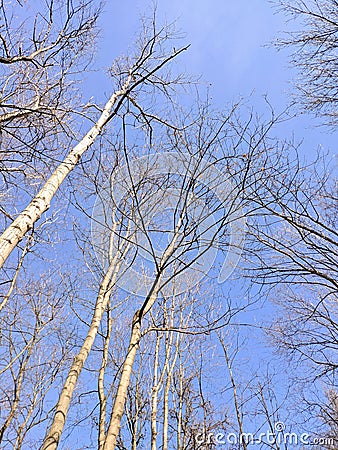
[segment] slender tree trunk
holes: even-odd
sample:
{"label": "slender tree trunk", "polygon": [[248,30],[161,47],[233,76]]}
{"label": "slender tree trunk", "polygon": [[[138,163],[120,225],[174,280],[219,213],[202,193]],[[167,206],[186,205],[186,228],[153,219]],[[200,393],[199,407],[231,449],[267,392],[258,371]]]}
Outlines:
{"label": "slender tree trunk", "polygon": [[11,282],[10,287],[8,291],[0,305],[0,311],[5,307],[15,287],[16,282],[25,257],[28,251],[29,246],[32,238],[32,236],[30,236],[24,248],[19,261],[13,278]]}
{"label": "slender tree trunk", "polygon": [[160,273],[155,280],[149,294],[140,309],[135,312],[132,323],[131,334],[127,355],[123,365],[122,372],[111,416],[108,430],[106,436],[105,444],[102,450],[115,450],[117,439],[119,433],[122,416],[123,416],[128,387],[129,387],[133,366],[139,345],[141,336],[141,323],[142,319],[152,307],[156,301],[160,285],[161,277]]}
{"label": "slender tree trunk", "polygon": [[157,445],[156,443],[157,439],[157,412],[158,396],[158,392],[160,385],[158,379],[158,365],[159,349],[162,336],[158,334],[156,341],[155,353],[154,358],[154,369],[153,384],[151,402],[151,450],[157,450]]}
{"label": "slender tree trunk", "polygon": [[162,438],[163,442],[162,449],[164,450],[168,450],[168,437],[169,415],[169,393],[171,381],[171,373],[169,372],[167,376],[164,390],[163,401],[163,423]]}
{"label": "slender tree trunk", "polygon": [[126,358],[124,362],[121,376],[114,404],[109,427],[105,441],[104,450],[111,450],[115,449],[116,443],[120,428],[121,418],[123,416],[126,398],[133,366],[139,345],[141,335],[140,331],[141,323],[140,311],[138,310],[134,315],[133,320],[130,340]]}
{"label": "slender tree trunk", "polygon": [[42,448],[42,450],[53,450],[57,449],[66,419],[73,393],[84,364],[92,347],[105,310],[110,296],[112,287],[114,286],[119,266],[115,257],[101,284],[95,307],[93,318],[85,340],[78,355],[75,357],[60,395],[51,427],[45,438]]}
{"label": "slender tree trunk", "polygon": [[22,386],[25,375],[26,368],[32,354],[33,349],[36,342],[38,338],[38,331],[35,327],[33,339],[31,344],[27,351],[27,354],[20,365],[19,373],[14,380],[14,398],[13,403],[11,406],[10,412],[8,416],[0,429],[0,442],[2,442],[5,432],[10,425],[17,413],[18,408],[22,391]]}
{"label": "slender tree trunk", "polygon": [[[242,437],[244,432],[243,427],[243,422],[239,404],[238,399],[237,387],[233,373],[231,362],[228,353],[226,345],[221,335],[218,335],[223,351],[229,373],[231,384],[232,386],[234,403],[236,415],[237,420],[239,428],[239,436]],[[247,450],[247,445],[244,438],[240,441],[242,442],[243,450]]]}
{"label": "slender tree trunk", "polygon": [[183,369],[182,363],[180,359],[179,372],[179,392],[178,397],[179,395],[178,410],[177,431],[177,450],[181,450],[182,446],[182,438],[183,416],[183,376],[184,378]]}
{"label": "slender tree trunk", "polygon": [[51,201],[64,180],[76,166],[82,156],[94,142],[112,116],[112,110],[116,104],[114,115],[122,102],[116,105],[119,99],[122,99],[129,91],[132,78],[130,74],[120,90],[114,92],[114,93],[106,104],[101,115],[96,123],[84,137],[71,151],[64,160],[55,170],[37,195],[33,199],[27,207],[12,223],[4,232],[0,237],[0,269],[12,251],[43,213],[49,209]]}
{"label": "slender tree trunk", "polygon": [[128,96],[131,91],[144,82],[149,80],[152,76],[177,56],[188,48],[188,46],[175,50],[165,58],[160,60],[158,64],[142,76],[136,78],[135,73],[152,57],[152,49],[148,54],[147,45],[141,53],[141,56],[133,67],[129,70],[129,75],[120,90],[115,91],[103,109],[102,113],[96,123],[84,137],[71,151],[60,165],[56,169],[39,192],[33,199],[27,207],[12,223],[3,233],[0,237],[0,270],[12,251],[43,213],[49,209],[51,201],[64,180],[76,166],[83,155],[94,142],[110,119],[116,115],[125,98]]}
{"label": "slender tree trunk", "polygon": [[108,359],[109,345],[111,337],[112,327],[112,318],[110,313],[110,309],[108,306],[107,333],[104,342],[102,361],[99,373],[98,382],[98,390],[100,405],[99,425],[98,442],[98,450],[102,450],[104,445],[105,437],[105,427],[106,415],[107,397],[104,388],[104,382],[105,370],[107,365]]}
{"label": "slender tree trunk", "polygon": [[136,385],[136,389],[135,393],[136,399],[136,407],[134,419],[134,425],[132,429],[132,440],[131,444],[132,444],[131,450],[137,450],[139,436],[138,435],[138,425],[140,421],[139,414],[139,405],[140,399],[139,394],[139,382],[137,382]]}
{"label": "slender tree trunk", "polygon": [[[180,336],[178,333],[176,337],[175,351],[172,362],[169,366],[169,361],[166,367],[167,375],[164,392],[163,403],[163,430],[162,434],[163,438],[163,442],[162,449],[164,450],[168,450],[168,443],[169,421],[169,394],[171,385],[172,377],[173,372],[175,367],[178,355],[179,349],[179,342]],[[170,333],[169,346],[170,350],[172,349],[173,341],[173,332],[168,332]],[[171,312],[174,313],[174,310]]]}

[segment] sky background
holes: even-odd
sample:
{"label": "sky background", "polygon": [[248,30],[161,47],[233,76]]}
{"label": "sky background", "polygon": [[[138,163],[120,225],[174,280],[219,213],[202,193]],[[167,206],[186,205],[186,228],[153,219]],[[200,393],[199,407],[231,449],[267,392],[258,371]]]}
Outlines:
{"label": "sky background", "polygon": [[[186,73],[194,77],[201,77],[201,82],[210,87],[210,94],[216,107],[221,109],[241,98],[247,98],[246,103],[259,113],[267,109],[263,99],[266,94],[270,102],[277,112],[281,112],[290,100],[293,89],[292,82],[298,74],[288,65],[288,54],[286,50],[278,52],[271,44],[275,38],[294,26],[291,22],[287,25],[285,15],[276,13],[272,2],[265,0],[219,0],[215,1],[185,0],[158,0],[158,23],[177,21],[177,29],[183,33],[182,45],[191,44],[189,50],[180,57],[180,67]],[[152,3],[144,0],[125,0],[117,2],[107,0],[100,21],[101,32],[97,45],[94,67],[96,71],[86,75],[84,101],[93,96],[98,105],[111,95],[111,84],[105,71],[111,64],[113,59],[128,52],[140,30],[140,15],[152,16]],[[336,152],[337,135],[320,126],[320,122],[307,114],[286,123],[280,129],[284,137],[295,135],[296,140],[303,140],[302,153],[312,158],[319,145],[333,156]],[[253,354],[257,364],[271,351],[256,341]],[[251,312],[250,319],[255,320],[264,316],[261,306]],[[240,287],[236,285],[234,291],[240,304],[243,299]],[[69,253],[73,250],[69,245]]]}
{"label": "sky background", "polygon": [[[180,69],[193,77],[201,77],[201,83],[210,87],[210,93],[215,107],[221,109],[241,98],[256,112],[261,113],[267,110],[264,99],[266,95],[277,113],[282,112],[290,101],[293,90],[292,82],[297,78],[297,72],[288,65],[288,50],[277,51],[271,43],[283,33],[295,27],[294,22],[286,23],[286,17],[282,14],[277,14],[273,6],[277,2],[270,2],[266,0],[227,0],[219,1],[174,0],[166,1],[158,1],[158,25],[176,20],[177,29],[183,33],[182,45],[191,44],[190,49],[179,58]],[[88,99],[93,96],[96,103],[101,104],[110,96],[112,87],[106,72],[114,58],[128,53],[141,28],[140,16],[152,16],[152,3],[144,0],[125,0],[121,2],[107,1],[100,21],[101,33],[97,44],[95,60],[93,67],[98,70],[87,75],[86,87]],[[320,121],[305,114],[280,126],[277,131],[281,138],[290,138],[294,136],[296,141],[303,141],[301,152],[311,160],[314,156],[318,147],[330,152],[331,157],[335,154],[337,135],[320,126]],[[272,362],[272,349],[268,348],[258,330],[256,339],[253,339],[253,328],[240,328],[243,349],[241,355],[243,373],[237,376],[250,377],[243,369],[250,373],[252,367],[266,369],[266,361]],[[264,320],[268,320],[274,312],[270,304],[260,304],[238,318],[238,322],[260,324]],[[278,387],[275,394],[282,398],[284,394],[283,380],[287,381],[287,366],[282,367],[277,361],[278,373]],[[224,289],[235,294],[239,304],[244,304],[243,286],[235,281],[233,285],[227,283]]]}
{"label": "sky background", "polygon": [[[267,112],[264,98],[265,94],[277,112],[282,112],[290,101],[293,90],[293,83],[297,77],[297,73],[288,62],[288,49],[278,51],[272,44],[278,36],[301,26],[299,22],[288,21],[284,14],[277,12],[276,1],[260,0],[218,0],[210,1],[176,0],[166,1],[162,0],[157,3],[158,24],[176,21],[177,28],[183,35],[182,45],[191,44],[189,50],[180,57],[180,68],[193,77],[201,77],[202,84],[210,85],[210,94],[216,107],[221,109],[230,103],[242,98],[258,113]],[[115,57],[127,53],[140,29],[140,17],[152,15],[152,3],[144,0],[125,0],[121,2],[107,2],[100,20],[101,34],[97,45],[96,67],[107,68]],[[312,157],[319,146],[334,156],[337,135],[321,126],[320,121],[306,114],[284,124],[280,129],[285,137],[295,136],[296,141],[303,141],[302,153]],[[89,91],[97,100],[102,99],[102,92],[107,98],[111,89],[105,73],[103,69],[88,78]]]}
{"label": "sky background", "polygon": [[[182,1],[176,0],[164,1],[159,0],[158,5],[158,23],[177,21],[177,29],[183,33],[182,45],[191,44],[189,50],[180,57],[180,67],[186,73],[194,77],[201,77],[201,82],[210,85],[210,92],[214,106],[221,109],[241,98],[248,99],[244,102],[260,114],[267,111],[264,96],[268,97],[269,101],[277,113],[281,113],[290,102],[298,74],[289,64],[289,51],[285,49],[279,51],[271,44],[284,33],[301,27],[301,23],[289,22],[284,14],[277,13],[276,1],[260,0],[215,0],[211,1],[189,0]],[[97,57],[102,67],[111,65],[111,58],[127,53],[140,27],[139,19],[141,15],[149,16],[152,12],[152,3],[142,0],[125,0],[121,2],[107,2],[101,19],[102,35],[100,39]],[[329,152],[332,159],[336,153],[337,134],[322,126],[320,121],[307,114],[302,114],[279,127],[277,131],[281,138],[295,138],[296,142],[304,141],[299,152],[309,160],[314,158],[318,149]],[[259,366],[263,360],[272,360],[271,350],[258,337],[254,340],[249,339],[248,353],[252,353],[255,357],[250,359],[250,366]],[[259,323],[273,314],[272,305],[260,306],[256,309],[252,308],[247,317],[242,315],[239,321]],[[286,375],[282,373],[288,369],[277,364],[279,371],[279,388],[275,393],[284,396],[282,382]],[[95,85],[98,95],[102,95],[102,87],[106,81],[102,71],[102,85]],[[240,285],[236,285],[234,291],[241,297]],[[243,342],[246,338],[246,333],[242,329]],[[109,84],[105,95],[109,96]],[[248,332],[252,339],[252,327]],[[241,355],[245,359],[249,356],[245,353]]]}
{"label": "sky background", "polygon": [[[215,0],[207,2],[198,0],[169,0],[159,0],[157,4],[158,25],[176,21],[176,28],[183,34],[182,45],[191,44],[190,48],[180,56],[179,66],[185,73],[194,77],[201,77],[201,84],[210,86],[210,93],[215,107],[222,109],[241,98],[245,99],[247,105],[260,114],[268,111],[264,99],[265,95],[277,113],[281,113],[290,102],[294,91],[293,83],[299,74],[289,65],[289,50],[285,49],[279,51],[273,46],[273,42],[286,33],[301,27],[301,22],[287,21],[285,14],[277,12],[277,0]],[[121,2],[106,2],[100,21],[101,32],[98,43],[95,67],[108,68],[114,58],[127,53],[139,33],[141,16],[152,17],[153,3],[145,0],[125,0]],[[318,149],[329,152],[332,159],[336,153],[337,134],[322,126],[320,120],[304,113],[278,127],[277,132],[280,138],[294,138],[296,142],[303,142],[300,150],[301,154],[310,160],[314,158]],[[110,97],[111,85],[104,69],[88,75],[88,97],[93,95],[98,102]],[[259,306],[259,310],[254,313],[255,317],[265,314]]]}

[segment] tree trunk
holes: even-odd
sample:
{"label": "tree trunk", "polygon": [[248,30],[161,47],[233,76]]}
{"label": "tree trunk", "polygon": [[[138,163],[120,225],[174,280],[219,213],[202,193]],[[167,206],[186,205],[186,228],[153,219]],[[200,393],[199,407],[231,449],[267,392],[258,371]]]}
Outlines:
{"label": "tree trunk", "polygon": [[157,443],[156,445],[157,439],[157,414],[158,396],[158,392],[160,385],[158,378],[158,367],[159,351],[160,343],[162,336],[158,334],[156,341],[155,353],[154,358],[154,369],[153,384],[151,402],[151,450],[157,450]]}
{"label": "tree trunk", "polygon": [[105,437],[105,424],[106,418],[107,396],[105,393],[104,384],[105,368],[106,370],[109,354],[109,346],[111,337],[112,327],[112,323],[113,321],[110,313],[110,309],[108,306],[107,311],[108,316],[107,321],[107,333],[105,337],[103,352],[102,361],[99,373],[98,380],[98,392],[100,405],[99,422],[98,445],[98,450],[102,450],[104,445]]}
{"label": "tree trunk", "polygon": [[116,443],[120,428],[121,419],[123,415],[124,411],[126,397],[135,358],[139,345],[141,335],[140,331],[141,323],[140,311],[139,310],[134,314],[130,341],[126,358],[124,362],[122,372],[114,405],[104,447],[104,450],[111,450],[115,449]]}
{"label": "tree trunk", "polygon": [[[172,380],[172,376],[176,363],[178,355],[179,347],[180,334],[178,333],[176,337],[175,350],[174,356],[171,364],[167,363],[165,368],[167,373],[167,377],[166,379],[163,400],[163,429],[162,433],[163,441],[162,450],[168,450],[168,445],[169,423],[169,394]],[[168,347],[169,345],[169,352],[172,348],[173,342],[173,333],[171,330],[169,340]],[[173,326],[173,318],[171,318],[171,323]],[[174,307],[172,313],[174,313]]]}
{"label": "tree trunk", "polygon": [[[114,93],[106,104],[101,115],[96,123],[84,137],[71,151],[64,160],[55,170],[37,195],[33,199],[27,207],[12,223],[4,232],[0,237],[0,268],[2,267],[12,251],[32,227],[37,220],[39,220],[42,214],[49,209],[51,201],[64,180],[76,166],[82,156],[94,142],[98,135],[102,132],[103,128],[112,116],[112,110],[118,99],[125,96],[130,89],[131,75],[130,75],[120,90],[114,92]],[[116,106],[114,113],[116,113],[121,103]]]}
{"label": "tree trunk", "polygon": [[78,355],[75,357],[60,395],[53,421],[50,429],[46,436],[41,450],[53,450],[57,449],[66,419],[73,393],[84,364],[92,347],[105,310],[109,299],[112,287],[114,286],[118,270],[114,259],[101,284],[95,307],[93,318],[85,340]]}

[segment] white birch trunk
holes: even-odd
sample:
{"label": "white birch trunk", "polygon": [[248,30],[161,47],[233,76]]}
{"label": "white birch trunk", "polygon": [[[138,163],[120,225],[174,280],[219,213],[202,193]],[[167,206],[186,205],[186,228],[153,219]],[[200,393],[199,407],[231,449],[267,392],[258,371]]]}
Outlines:
{"label": "white birch trunk", "polygon": [[83,367],[94,342],[99,327],[110,296],[112,286],[115,284],[118,268],[114,259],[101,284],[95,307],[94,313],[91,324],[84,342],[77,356],[75,357],[60,395],[53,421],[51,427],[46,436],[41,450],[56,450],[58,446],[63,429],[74,390]]}
{"label": "white birch trunk", "polygon": [[[175,347],[175,351],[171,365],[167,364],[166,369],[167,375],[164,392],[163,403],[163,426],[162,437],[163,441],[162,450],[168,450],[168,444],[169,422],[169,394],[172,380],[172,376],[176,363],[178,355],[179,349],[179,345],[180,335],[177,333]],[[169,351],[171,350],[173,343],[173,333],[171,330],[170,334],[169,347]],[[172,312],[174,314],[174,308]]]}
{"label": "white birch trunk", "polygon": [[121,376],[114,404],[109,427],[108,429],[104,446],[104,450],[112,450],[116,448],[116,443],[120,428],[121,419],[123,415],[128,388],[135,358],[139,345],[141,334],[140,330],[141,328],[141,324],[140,311],[138,311],[134,314],[130,341],[126,358],[124,362]]}
{"label": "white birch trunk", "polygon": [[105,393],[104,385],[105,369],[106,369],[109,355],[109,346],[111,337],[112,327],[112,318],[108,309],[107,333],[104,344],[102,361],[99,373],[98,382],[98,390],[100,406],[99,422],[98,445],[98,450],[102,450],[104,445],[105,437],[105,425],[106,417],[107,397]]}
{"label": "white birch trunk", "polygon": [[158,393],[160,386],[158,379],[158,365],[159,351],[160,343],[162,336],[158,334],[156,341],[155,353],[154,358],[154,369],[153,384],[151,402],[151,450],[157,450],[157,443],[156,445],[157,439],[157,411],[158,397]]}
{"label": "white birch trunk", "polygon": [[44,212],[49,209],[51,201],[64,180],[76,166],[82,156],[94,142],[97,137],[102,131],[107,122],[110,120],[113,108],[121,97],[125,96],[129,88],[132,79],[130,75],[120,90],[114,92],[114,93],[106,104],[101,115],[96,123],[84,137],[71,151],[64,160],[55,170],[37,195],[33,199],[27,207],[12,223],[3,233],[0,237],[0,268],[1,268],[13,250]]}

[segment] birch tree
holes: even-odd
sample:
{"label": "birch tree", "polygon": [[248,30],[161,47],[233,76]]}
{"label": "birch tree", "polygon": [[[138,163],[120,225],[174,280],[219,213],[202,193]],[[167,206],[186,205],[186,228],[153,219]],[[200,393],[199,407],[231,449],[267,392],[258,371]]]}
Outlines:
{"label": "birch tree", "polygon": [[[27,445],[37,446],[39,442],[37,436],[44,426],[48,418],[49,410],[47,399],[50,391],[55,387],[56,379],[62,371],[68,359],[67,354],[71,351],[73,330],[65,328],[63,324],[67,319],[65,312],[65,296],[45,277],[38,282],[28,279],[25,284],[21,281],[14,291],[11,304],[3,308],[1,319],[1,342],[0,365],[1,387],[1,407],[0,440],[2,448],[11,448],[20,449]],[[49,357],[47,361],[45,356],[48,351]]]}
{"label": "birch tree", "polygon": [[[228,269],[236,264],[238,255],[243,244],[244,213],[242,207],[246,201],[245,190],[255,183],[257,188],[260,182],[265,151],[264,141],[270,125],[260,128],[255,140],[245,139],[244,133],[251,135],[250,122],[243,126],[244,134],[234,124],[235,118],[233,110],[228,116],[221,115],[218,121],[213,119],[210,128],[208,114],[202,109],[202,115],[190,126],[168,133],[168,143],[175,153],[157,153],[134,159],[125,151],[125,164],[114,172],[111,185],[111,195],[113,199],[113,213],[123,222],[129,223],[134,231],[129,254],[119,270],[125,275],[118,281],[118,286],[145,297],[132,317],[129,344],[123,365],[103,448],[108,449],[116,447],[127,395],[136,356],[139,349],[142,336],[142,324],[157,304],[162,302],[166,291],[172,283],[185,291],[191,283],[198,282],[213,265],[213,257],[207,261],[208,255],[213,255],[213,249],[229,251],[230,256],[222,270],[229,276]],[[159,252],[156,248],[156,241],[153,236],[153,232],[158,232],[169,239]],[[173,220],[162,224],[158,220],[163,212],[162,208],[174,211]],[[151,264],[138,273],[142,266],[139,258],[145,254]],[[236,151],[238,147],[249,142],[245,157]],[[125,128],[124,146],[128,149],[128,133]],[[116,235],[117,240],[122,239],[125,226]],[[165,145],[164,135],[161,140],[161,146]],[[231,142],[231,149],[229,154],[228,138]],[[153,437],[157,433],[153,424]],[[212,161],[218,155],[217,164]],[[248,169],[243,172],[242,164]],[[198,129],[198,133],[193,132],[194,127]],[[101,246],[106,242],[103,238]],[[220,279],[225,275],[221,272]]]}
{"label": "birch tree", "polygon": [[[41,189],[32,199],[29,204],[6,229],[0,237],[0,266],[1,268],[12,251],[45,211],[49,209],[51,201],[65,179],[69,175],[79,162],[82,156],[91,146],[102,132],[104,128],[112,119],[116,117],[123,104],[130,98],[136,103],[137,91],[141,92],[144,86],[152,86],[155,90],[171,83],[169,79],[161,79],[160,70],[178,55],[184,51],[187,47],[171,51],[165,50],[162,45],[168,38],[167,34],[168,30],[156,30],[154,22],[151,28],[146,29],[146,35],[139,41],[140,47],[131,58],[127,59],[123,64],[121,60],[112,66],[111,72],[115,82],[115,89],[106,103],[102,108],[98,107],[100,113],[92,120],[93,124],[88,131],[73,148],[68,151],[60,164],[56,166]],[[8,61],[20,61],[21,57],[12,56],[8,53]],[[35,57],[35,52],[31,53],[27,52],[26,58],[30,59]],[[37,55],[44,54],[43,50],[37,49]],[[84,5],[78,9],[83,12]],[[53,8],[53,2],[50,7],[51,12]]]}

